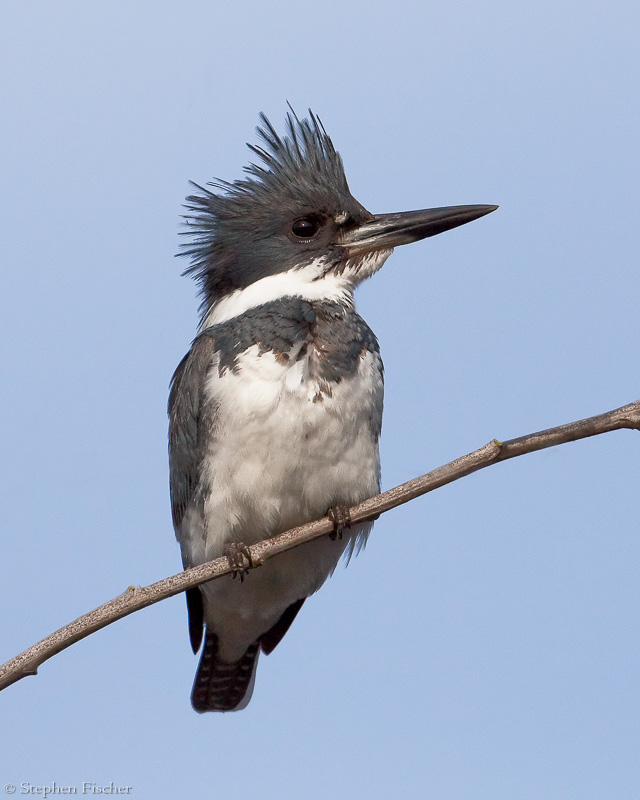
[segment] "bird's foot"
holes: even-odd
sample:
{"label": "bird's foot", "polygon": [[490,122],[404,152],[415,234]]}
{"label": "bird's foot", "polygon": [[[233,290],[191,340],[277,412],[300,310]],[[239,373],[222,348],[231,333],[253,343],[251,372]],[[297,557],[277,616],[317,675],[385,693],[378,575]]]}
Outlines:
{"label": "bird's foot", "polygon": [[328,535],[333,542],[337,538],[342,539],[344,528],[351,528],[352,524],[348,506],[334,506],[329,508],[326,515],[332,522],[334,526],[334,531]]}
{"label": "bird's foot", "polygon": [[227,558],[229,565],[233,571],[232,578],[240,577],[240,581],[243,582],[244,578],[249,572],[249,570],[261,565],[262,561],[253,559],[250,549],[242,542],[232,542],[225,545],[224,554]]}

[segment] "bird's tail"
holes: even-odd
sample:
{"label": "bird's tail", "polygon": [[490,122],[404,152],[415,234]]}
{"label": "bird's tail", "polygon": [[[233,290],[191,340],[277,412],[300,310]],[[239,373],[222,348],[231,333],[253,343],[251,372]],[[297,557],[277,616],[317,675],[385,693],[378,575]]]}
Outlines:
{"label": "bird's tail", "polygon": [[230,663],[221,661],[217,656],[218,642],[215,634],[207,630],[203,650],[192,690],[191,701],[194,710],[200,713],[211,711],[235,711],[243,709],[248,703],[252,696],[260,644],[259,640],[250,646],[242,658],[236,662]]}

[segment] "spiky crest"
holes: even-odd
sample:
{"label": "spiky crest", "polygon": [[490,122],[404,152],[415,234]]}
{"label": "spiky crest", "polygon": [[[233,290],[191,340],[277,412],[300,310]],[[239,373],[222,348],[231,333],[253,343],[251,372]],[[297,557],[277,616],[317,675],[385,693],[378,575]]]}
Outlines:
{"label": "spiky crest", "polygon": [[205,310],[215,299],[234,289],[247,285],[258,277],[256,268],[251,266],[251,253],[246,253],[247,243],[255,246],[276,233],[277,229],[288,217],[322,209],[328,211],[363,209],[350,194],[341,159],[319,118],[309,109],[309,117],[301,120],[289,105],[285,135],[281,137],[263,112],[259,115],[261,123],[256,130],[261,143],[247,145],[259,160],[243,168],[247,177],[231,182],[216,179],[204,187],[192,182],[198,193],[186,197],[186,230],[181,232],[192,240],[183,245],[180,255],[191,257],[192,263],[182,274],[194,276],[200,286]]}

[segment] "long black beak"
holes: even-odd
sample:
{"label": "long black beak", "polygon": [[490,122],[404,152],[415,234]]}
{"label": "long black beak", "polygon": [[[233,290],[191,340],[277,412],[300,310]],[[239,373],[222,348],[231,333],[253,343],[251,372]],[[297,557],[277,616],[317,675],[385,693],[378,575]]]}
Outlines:
{"label": "long black beak", "polygon": [[376,215],[369,221],[345,234],[342,244],[347,248],[350,257],[382,249],[390,249],[400,245],[414,242],[449,230],[477,219],[496,210],[498,205],[469,205],[437,208],[406,212]]}

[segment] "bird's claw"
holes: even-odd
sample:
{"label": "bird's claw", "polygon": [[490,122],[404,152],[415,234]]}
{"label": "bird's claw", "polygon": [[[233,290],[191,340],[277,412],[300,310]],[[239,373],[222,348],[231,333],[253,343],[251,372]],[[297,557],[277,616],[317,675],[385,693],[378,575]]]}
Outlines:
{"label": "bird's claw", "polygon": [[233,571],[232,578],[240,577],[240,581],[243,582],[244,578],[249,572],[249,570],[260,565],[261,561],[255,561],[252,557],[250,548],[241,542],[232,542],[225,545],[224,554],[227,558],[230,567]]}
{"label": "bird's claw", "polygon": [[333,542],[337,538],[342,539],[344,528],[351,528],[352,524],[348,506],[333,506],[327,510],[327,517],[330,519],[334,526],[334,531],[328,535]]}

